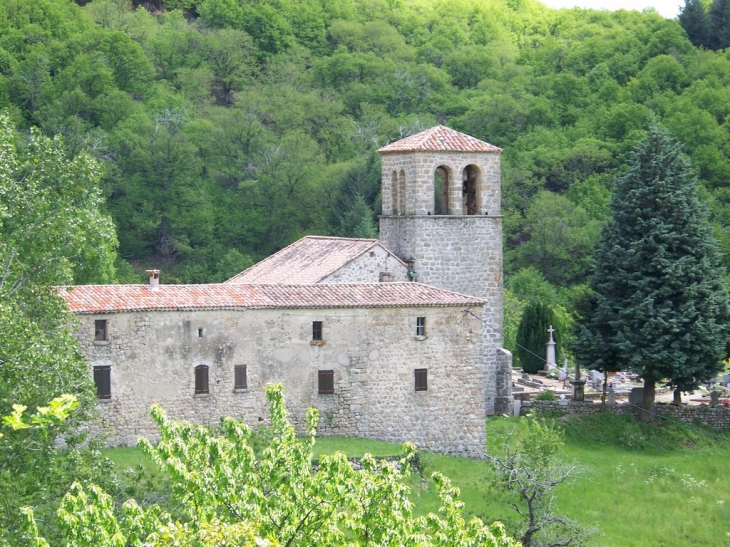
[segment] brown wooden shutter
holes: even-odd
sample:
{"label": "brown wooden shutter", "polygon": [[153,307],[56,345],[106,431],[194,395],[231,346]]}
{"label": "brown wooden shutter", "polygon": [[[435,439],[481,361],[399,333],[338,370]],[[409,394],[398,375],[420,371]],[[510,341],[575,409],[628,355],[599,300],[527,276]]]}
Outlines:
{"label": "brown wooden shutter", "polygon": [[247,365],[234,365],[234,389],[247,389]]}
{"label": "brown wooden shutter", "polygon": [[200,394],[209,393],[208,375],[209,367],[205,365],[199,365],[195,367],[195,393]]}
{"label": "brown wooden shutter", "polygon": [[415,391],[427,391],[428,387],[427,382],[427,369],[415,369]]}
{"label": "brown wooden shutter", "polygon": [[330,394],[334,393],[334,370],[319,370],[318,373],[318,394]]}
{"label": "brown wooden shutter", "polygon": [[312,340],[318,341],[323,340],[323,332],[322,328],[323,322],[321,321],[314,321],[312,325]]}
{"label": "brown wooden shutter", "polygon": [[94,366],[93,368],[94,382],[96,386],[97,394],[97,399],[110,399],[111,397],[110,372],[111,368],[110,366]]}

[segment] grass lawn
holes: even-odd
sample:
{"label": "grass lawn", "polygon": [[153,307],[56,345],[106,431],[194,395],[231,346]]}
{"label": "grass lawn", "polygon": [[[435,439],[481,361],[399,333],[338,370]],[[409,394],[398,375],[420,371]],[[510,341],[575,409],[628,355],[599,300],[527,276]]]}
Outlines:
{"label": "grass lawn", "polygon": [[[684,547],[691,545],[710,547],[730,545],[730,471],[730,437],[717,438],[716,432],[694,430],[681,426],[647,429],[619,418],[609,416],[566,425],[566,440],[562,456],[567,461],[575,461],[587,469],[584,478],[557,488],[556,503],[558,510],[585,525],[596,525],[604,532],[597,542],[610,547]],[[426,453],[422,455],[425,478],[438,469],[460,488],[467,512],[482,517],[485,521],[506,520],[513,517],[513,512],[505,504],[491,485],[491,468],[489,462],[471,460]],[[315,456],[340,450],[351,456],[358,456],[367,452],[377,455],[398,454],[399,445],[369,440],[342,438],[323,438],[316,441]],[[438,510],[438,500],[430,481],[416,476],[408,480],[418,513]],[[487,424],[489,449],[498,453],[508,434],[516,425],[516,419],[490,418]],[[105,453],[122,469],[143,465],[148,473],[153,467],[138,449],[110,449]]]}

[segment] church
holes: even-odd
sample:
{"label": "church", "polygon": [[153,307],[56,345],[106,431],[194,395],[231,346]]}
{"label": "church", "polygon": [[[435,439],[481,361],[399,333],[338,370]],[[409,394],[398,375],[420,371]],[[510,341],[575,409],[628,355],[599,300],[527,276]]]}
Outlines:
{"label": "church", "polygon": [[511,411],[511,354],[503,348],[502,240],[500,148],[443,126],[438,126],[382,147],[382,210],[379,240],[307,236],[221,284],[160,285],[160,271],[150,269],[148,285],[91,285],[67,287],[62,294],[80,323],[76,334],[95,380],[100,416],[111,429],[110,445],[134,445],[139,435],[154,439],[158,434],[148,414],[151,405],[158,402],[172,419],[214,425],[224,415],[237,417],[252,425],[266,420],[265,385],[282,382],[292,423],[303,432],[307,407],[316,407],[320,413],[319,434],[370,438],[395,442],[411,441],[424,450],[481,458],[486,450],[485,416]]}

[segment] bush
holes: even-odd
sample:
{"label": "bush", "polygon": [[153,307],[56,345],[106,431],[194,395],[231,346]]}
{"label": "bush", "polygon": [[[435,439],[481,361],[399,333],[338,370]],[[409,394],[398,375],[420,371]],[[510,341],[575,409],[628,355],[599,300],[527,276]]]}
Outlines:
{"label": "bush", "polygon": [[554,393],[550,391],[545,391],[540,393],[533,399],[536,401],[553,401],[557,400],[557,399]]}

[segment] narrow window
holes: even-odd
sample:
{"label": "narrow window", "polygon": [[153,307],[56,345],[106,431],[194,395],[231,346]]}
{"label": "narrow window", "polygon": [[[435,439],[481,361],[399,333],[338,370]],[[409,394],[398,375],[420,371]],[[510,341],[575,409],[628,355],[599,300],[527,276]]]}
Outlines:
{"label": "narrow window", "polygon": [[330,394],[334,393],[334,370],[318,370],[318,394]]}
{"label": "narrow window", "polygon": [[247,365],[234,365],[234,389],[247,389]]}
{"label": "narrow window", "polygon": [[195,367],[195,394],[200,394],[209,393],[209,386],[208,377],[209,367],[206,365],[199,365]]}
{"label": "narrow window", "polygon": [[477,167],[473,165],[468,165],[463,172],[463,189],[462,193],[463,197],[463,215],[475,215],[479,213],[478,192],[478,183],[479,171]]}
{"label": "narrow window", "polygon": [[204,337],[204,329],[202,328],[198,328],[198,337]]}
{"label": "narrow window", "polygon": [[108,320],[95,320],[95,332],[94,341],[108,341]]}
{"label": "narrow window", "polygon": [[426,318],[424,317],[417,317],[416,322],[416,336],[423,337],[427,336],[426,335]]}
{"label": "narrow window", "polygon": [[322,333],[323,335],[322,329],[323,321],[314,321],[312,324],[312,341],[323,341]]}
{"label": "narrow window", "polygon": [[96,386],[97,396],[98,399],[111,399],[111,394],[110,373],[111,367],[109,366],[94,366],[93,369],[94,382]]}
{"label": "narrow window", "polygon": [[415,391],[427,391],[428,387],[427,382],[427,369],[415,369]]}

